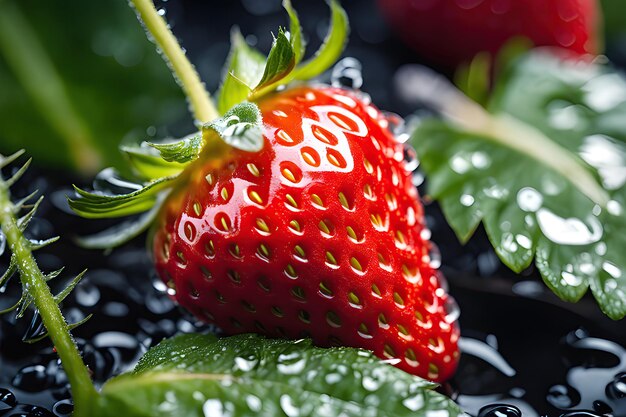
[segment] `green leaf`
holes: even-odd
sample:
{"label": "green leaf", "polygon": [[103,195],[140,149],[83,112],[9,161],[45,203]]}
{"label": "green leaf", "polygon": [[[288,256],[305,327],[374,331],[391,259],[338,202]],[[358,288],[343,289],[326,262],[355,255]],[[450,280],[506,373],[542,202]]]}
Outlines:
{"label": "green leaf", "polygon": [[165,143],[153,143],[149,142],[148,145],[158,150],[162,159],[167,162],[173,162],[181,164],[185,164],[194,160],[198,157],[203,144],[202,133],[195,133],[175,142]]}
{"label": "green leaf", "polygon": [[534,258],[546,284],[562,299],[573,302],[579,300],[589,287],[604,313],[615,320],[626,316],[626,248],[624,208],[626,201],[626,80],[609,68],[594,64],[561,60],[544,52],[532,52],[509,68],[499,82],[489,106],[490,114],[457,98],[443,106],[451,121],[424,121],[414,133],[412,139],[429,180],[429,191],[440,203],[449,222],[461,240],[468,240],[481,219],[489,238],[501,260],[517,273],[526,268]]}
{"label": "green leaf", "polygon": [[228,111],[223,117],[203,126],[203,133],[217,133],[225,143],[235,148],[250,152],[259,152],[263,147],[264,141],[262,129],[262,118],[261,113],[257,105],[253,103],[245,102],[237,105]]}
{"label": "green leaf", "polygon": [[112,195],[95,192],[88,192],[74,186],[74,189],[78,196],[77,198],[68,198],[69,204],[73,211],[82,216],[88,218],[110,218],[126,216],[147,211],[153,208],[158,200],[158,195],[167,189],[173,187],[173,182],[176,177],[172,176],[158,179],[148,183],[140,189],[126,194],[116,195]]}
{"label": "green leaf", "polygon": [[433,391],[434,384],[406,373],[379,360],[371,352],[349,348],[336,348],[326,349],[313,347],[309,340],[294,341],[267,339],[261,336],[248,334],[219,339],[212,335],[200,335],[186,334],[163,342],[148,352],[140,361],[134,371],[115,378],[104,385],[93,416],[123,415],[128,417],[195,416],[301,416],[422,416],[437,412],[453,417],[463,414],[457,405],[446,397]]}
{"label": "green leaf", "polygon": [[266,91],[274,89],[282,79],[284,79],[294,68],[296,61],[296,55],[290,41],[287,37],[283,29],[279,28],[278,34],[274,39],[272,47],[267,58],[263,74],[260,81],[252,90],[251,97],[261,95]]}
{"label": "green leaf", "polygon": [[302,38],[302,30],[298,16],[294,8],[292,7],[291,0],[283,0],[282,4],[284,9],[286,10],[290,18],[289,37],[295,56],[295,64],[297,65],[301,60],[304,54],[305,50],[305,44]]}
{"label": "green leaf", "polygon": [[313,78],[320,74],[332,66],[341,55],[347,41],[349,31],[349,27],[347,15],[337,0],[330,0],[331,15],[331,19],[329,31],[323,43],[314,56],[296,68],[291,76],[293,79],[306,80]]}
{"label": "green leaf", "polygon": [[161,153],[151,146],[147,142],[143,142],[139,145],[123,145],[119,148],[128,161],[135,174],[144,179],[148,180],[152,180],[168,176],[178,175],[185,168],[186,164],[177,162],[170,162],[166,161],[161,157]]}
{"label": "green leaf", "polygon": [[218,94],[217,104],[219,112],[223,114],[235,105],[245,101],[252,90],[252,88],[258,84],[262,76],[265,63],[265,57],[259,52],[249,46],[236,26],[231,32],[231,50],[228,57],[223,81]]}

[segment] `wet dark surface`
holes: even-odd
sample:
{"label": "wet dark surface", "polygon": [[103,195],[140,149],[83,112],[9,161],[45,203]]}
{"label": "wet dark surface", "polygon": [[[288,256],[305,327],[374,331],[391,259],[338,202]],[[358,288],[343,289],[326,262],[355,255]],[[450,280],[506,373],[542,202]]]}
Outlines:
{"label": "wet dark surface", "polygon": [[[463,354],[456,377],[440,389],[459,402],[468,413],[482,417],[626,415],[626,323],[612,321],[603,316],[593,300],[587,297],[577,305],[563,303],[548,291],[532,268],[517,277],[500,264],[481,231],[464,247],[460,246],[436,206],[431,204],[426,207],[428,224],[441,251],[444,272],[462,311]],[[89,270],[84,280],[63,305],[65,316],[73,323],[92,313],[92,319],[73,332],[98,385],[129,367],[149,348],[164,338],[182,332],[211,330],[175,307],[163,292],[164,288],[155,279],[142,237],[106,256],[102,252],[81,250],[71,243],[72,236],[102,229],[106,223],[81,220],[64,212],[64,196],[71,182],[85,183],[64,173],[34,169],[13,192],[18,198],[37,188],[47,196],[29,232],[33,238],[46,238],[59,233],[61,241],[37,254],[40,267],[47,271],[67,266],[63,276],[68,278],[88,266]],[[11,314],[0,317],[0,416],[68,416],[72,409],[67,380],[48,340],[26,345],[21,339],[36,336],[42,331],[39,319],[30,312],[20,321]],[[278,1],[228,2],[227,10],[217,11],[206,2],[197,4],[187,1],[161,3],[167,8],[167,15],[210,88],[215,89],[226,53],[229,28],[236,21],[261,49],[267,50],[271,39],[268,33],[286,22]],[[404,63],[417,62],[417,58],[390,36],[390,31],[376,18],[372,2],[343,1],[350,15],[353,28],[351,43],[346,55],[355,57],[362,63],[363,87],[379,107],[406,115],[415,109],[395,98],[393,78],[397,68]],[[312,45],[316,45],[325,27],[327,10],[314,2],[296,2]],[[8,307],[19,298],[19,286],[14,282],[0,290],[0,309]],[[184,124],[163,130],[175,134],[187,134],[190,127]],[[0,269],[4,270],[9,258],[4,254],[0,259]],[[208,25],[204,16],[212,16]],[[53,287],[61,288],[62,280]]]}

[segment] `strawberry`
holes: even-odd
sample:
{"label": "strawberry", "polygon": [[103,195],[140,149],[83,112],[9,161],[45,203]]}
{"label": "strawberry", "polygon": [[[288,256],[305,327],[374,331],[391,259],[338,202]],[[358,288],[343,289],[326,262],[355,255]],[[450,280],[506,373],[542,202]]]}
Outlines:
{"label": "strawberry", "polygon": [[511,38],[520,36],[528,38],[537,46],[556,46],[566,48],[579,54],[599,54],[602,49],[600,8],[596,0],[402,0],[379,0],[378,4],[391,25],[412,48],[426,59],[450,69],[462,63],[469,62],[478,52],[487,51],[495,54]]}
{"label": "strawberry", "polygon": [[[131,225],[83,241],[87,246],[104,247],[122,243],[150,225],[154,263],[172,298],[202,320],[216,324],[227,333],[259,332],[276,337],[311,337],[319,346],[342,345],[366,348],[407,371],[438,382],[451,376],[459,359],[457,309],[442,285],[443,277],[430,265],[428,231],[424,225],[424,213],[411,178],[411,166],[404,161],[405,146],[389,131],[389,120],[361,93],[318,84],[274,89],[293,80],[306,80],[327,68],[341,52],[348,25],[343,11],[336,2],[331,2],[333,17],[328,39],[311,60],[299,65],[303,52],[297,17],[288,2],[284,3],[292,21],[289,36],[280,29],[265,64],[236,31],[233,35],[233,46],[217,106],[223,116],[202,125],[201,132],[176,142],[124,149],[137,173],[147,180],[142,189],[114,196],[77,189],[78,198],[69,201],[74,210],[87,217],[113,217],[149,211]],[[260,68],[264,73],[254,75],[254,68]]]}
{"label": "strawberry", "polygon": [[429,242],[423,239],[424,226],[423,209],[403,160],[403,145],[396,142],[387,128],[388,120],[376,109],[346,90],[322,86],[297,88],[276,94],[259,103],[264,122],[264,148],[257,154],[232,149],[220,154],[201,155],[189,169],[186,181],[170,195],[158,217],[153,248],[157,271],[167,284],[176,301],[202,319],[217,324],[228,333],[257,332],[288,338],[311,337],[319,345],[345,345],[369,348],[382,357],[398,359],[399,368],[437,380],[449,378],[456,364],[458,330],[446,309],[448,298],[428,260]]}

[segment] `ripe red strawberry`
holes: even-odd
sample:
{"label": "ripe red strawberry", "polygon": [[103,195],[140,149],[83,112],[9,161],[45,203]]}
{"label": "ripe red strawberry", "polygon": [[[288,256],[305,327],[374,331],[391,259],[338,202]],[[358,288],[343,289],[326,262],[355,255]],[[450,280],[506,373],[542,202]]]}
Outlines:
{"label": "ripe red strawberry", "polygon": [[291,17],[291,35],[280,30],[265,65],[236,32],[226,77],[220,91],[217,109],[223,114],[203,126],[201,133],[170,144],[154,144],[150,147],[124,148],[138,174],[147,180],[144,187],[123,195],[111,196],[77,190],[80,198],[69,202],[78,213],[88,217],[114,217],[151,210],[134,225],[86,240],[91,247],[110,247],[136,235],[156,217],[152,230],[152,244],[156,268],[174,300],[203,320],[215,323],[227,333],[260,332],[273,336],[296,338],[310,336],[317,344],[354,346],[370,349],[405,370],[438,381],[451,377],[458,360],[457,311],[430,263],[428,233],[424,226],[423,210],[404,159],[404,145],[395,141],[388,128],[389,120],[360,95],[343,89],[318,85],[289,88],[267,95],[280,84],[311,78],[328,67],[340,53],[347,30],[345,15],[336,2],[331,1],[333,16],[329,38],[312,59],[298,66],[303,53],[298,20],[288,1],[284,4]]}
{"label": "ripe red strawberry", "polygon": [[445,308],[448,298],[428,260],[429,242],[420,236],[424,228],[423,209],[403,161],[403,145],[395,142],[382,113],[345,90],[327,87],[309,88],[304,87],[274,95],[260,103],[264,121],[265,147],[257,154],[231,149],[217,155],[201,156],[190,169],[185,183],[168,198],[158,219],[153,248],[157,269],[179,303],[200,318],[217,324],[228,333],[260,332],[274,336],[294,338],[309,336],[319,345],[345,345],[369,348],[381,357],[400,359],[399,368],[436,380],[447,379],[456,366],[458,329]]}
{"label": "ripe red strawberry", "polygon": [[379,0],[378,3],[391,25],[411,47],[426,59],[452,69],[461,63],[469,61],[478,53],[484,50],[495,54],[511,37],[522,36],[528,38],[537,46],[559,46],[581,54],[599,54],[602,47],[600,9],[597,0]]}

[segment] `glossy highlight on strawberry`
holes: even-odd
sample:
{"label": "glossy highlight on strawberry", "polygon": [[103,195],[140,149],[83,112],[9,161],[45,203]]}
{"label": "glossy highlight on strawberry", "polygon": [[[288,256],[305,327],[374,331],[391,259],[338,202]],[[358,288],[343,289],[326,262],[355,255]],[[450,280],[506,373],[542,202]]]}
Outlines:
{"label": "glossy highlight on strawberry", "polygon": [[169,195],[157,219],[153,245],[156,268],[176,301],[203,320],[215,323],[228,333],[258,332],[277,337],[311,337],[319,346],[344,345],[367,348],[409,372],[434,380],[444,380],[453,374],[458,358],[457,340],[459,336],[455,304],[442,287],[440,273],[430,267],[423,210],[404,161],[404,145],[395,141],[384,115],[354,93],[336,87],[299,87],[269,96],[259,102],[263,120],[264,148],[256,154],[226,147],[222,152],[205,152],[187,168],[177,189]]}

